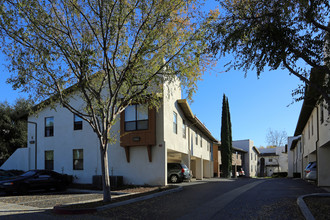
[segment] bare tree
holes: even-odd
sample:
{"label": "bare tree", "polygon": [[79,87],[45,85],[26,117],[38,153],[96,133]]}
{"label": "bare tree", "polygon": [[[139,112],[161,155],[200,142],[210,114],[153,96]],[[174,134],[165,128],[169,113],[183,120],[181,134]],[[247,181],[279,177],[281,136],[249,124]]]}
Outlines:
{"label": "bare tree", "polygon": [[280,147],[285,146],[285,144],[287,140],[287,135],[286,131],[282,131],[272,130],[270,127],[266,136],[266,140],[268,144],[268,146],[275,147]]}

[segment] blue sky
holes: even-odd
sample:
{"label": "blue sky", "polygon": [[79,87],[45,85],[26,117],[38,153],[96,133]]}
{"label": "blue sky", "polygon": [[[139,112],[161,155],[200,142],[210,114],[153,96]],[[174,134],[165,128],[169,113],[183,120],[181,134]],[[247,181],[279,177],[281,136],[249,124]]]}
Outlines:
{"label": "blue sky", "polygon": [[[228,97],[229,101],[231,116],[233,140],[252,139],[256,147],[266,146],[266,136],[268,128],[281,131],[286,131],[289,136],[293,135],[297,123],[302,103],[303,102],[295,103],[287,107],[292,101],[291,93],[300,83],[299,79],[293,75],[289,75],[287,70],[266,71],[262,73],[258,80],[255,72],[250,71],[245,79],[243,71],[236,71],[224,72],[223,66],[225,62],[219,59],[217,66],[205,72],[203,76],[203,81],[198,82],[198,91],[193,97],[193,103],[191,103],[191,108],[193,112],[206,126],[211,132],[215,138],[220,139],[221,115],[222,96],[224,94]],[[13,90],[5,81],[9,76],[9,72],[4,66],[4,58],[0,53],[0,102],[7,101],[12,104],[19,97],[27,97],[26,95]],[[212,1],[207,1],[204,9],[215,8],[219,3]],[[227,63],[230,57],[226,57]]]}

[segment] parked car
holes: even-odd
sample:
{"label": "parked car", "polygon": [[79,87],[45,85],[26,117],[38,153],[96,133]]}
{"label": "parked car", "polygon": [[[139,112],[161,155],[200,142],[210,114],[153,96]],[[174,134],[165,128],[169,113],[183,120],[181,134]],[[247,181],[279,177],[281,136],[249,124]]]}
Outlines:
{"label": "parked car", "polygon": [[24,194],[31,190],[48,190],[52,189],[61,190],[67,189],[66,188],[69,183],[69,180],[67,174],[60,174],[56,172],[48,170],[31,170],[26,172],[21,175],[13,177],[12,178],[0,181],[0,191],[4,191],[5,193],[9,193],[17,192],[21,194]]}
{"label": "parked car", "polygon": [[239,168],[238,171],[238,176],[245,176],[245,172],[244,172],[243,168]]}
{"label": "parked car", "polygon": [[167,172],[168,182],[175,183],[181,182],[185,180],[190,180],[191,176],[188,168],[185,164],[181,163],[168,163],[167,166]]}
{"label": "parked car", "polygon": [[15,176],[16,175],[11,172],[6,170],[4,170],[0,169],[0,181],[3,180],[5,180],[11,178]]}
{"label": "parked car", "polygon": [[305,171],[305,178],[309,180],[314,180],[318,179],[316,178],[317,174],[316,176],[317,168],[317,163],[315,162],[311,162],[306,166]]}

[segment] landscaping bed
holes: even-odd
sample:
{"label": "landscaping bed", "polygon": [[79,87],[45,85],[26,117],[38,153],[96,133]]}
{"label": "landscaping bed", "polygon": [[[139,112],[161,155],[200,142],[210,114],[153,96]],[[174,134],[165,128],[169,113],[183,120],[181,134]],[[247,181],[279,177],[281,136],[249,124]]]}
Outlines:
{"label": "landscaping bed", "polygon": [[310,210],[316,220],[318,219],[323,220],[330,219],[329,210],[330,212],[330,197],[312,196],[308,197],[305,197],[304,200],[306,204]]}
{"label": "landscaping bed", "polygon": [[[94,209],[98,207],[107,205],[127,200],[156,193],[172,189],[177,188],[177,186],[166,186],[162,187],[144,186],[122,186],[120,190],[112,191],[114,192],[118,192],[122,193],[124,194],[123,195],[118,197],[114,198],[109,202],[103,202],[102,200],[84,203],[74,204],[62,206],[66,209],[70,209],[74,210],[78,209]],[[86,187],[82,187],[83,189],[87,189]],[[93,189],[94,188],[90,188],[88,189]],[[124,195],[125,193],[128,195]]]}

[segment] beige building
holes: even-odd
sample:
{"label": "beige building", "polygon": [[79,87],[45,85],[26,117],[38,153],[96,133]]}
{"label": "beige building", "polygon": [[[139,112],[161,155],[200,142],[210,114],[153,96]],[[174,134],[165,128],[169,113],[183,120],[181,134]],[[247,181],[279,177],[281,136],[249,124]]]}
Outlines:
{"label": "beige building", "polygon": [[294,177],[305,177],[304,170],[308,163],[317,161],[317,186],[330,186],[330,171],[329,173],[330,162],[330,111],[325,107],[325,103],[319,103],[314,99],[306,99],[303,104],[302,107],[294,135],[296,137],[290,137],[288,141],[288,149],[290,149],[289,156],[289,176]]}

